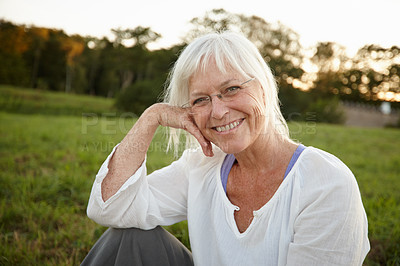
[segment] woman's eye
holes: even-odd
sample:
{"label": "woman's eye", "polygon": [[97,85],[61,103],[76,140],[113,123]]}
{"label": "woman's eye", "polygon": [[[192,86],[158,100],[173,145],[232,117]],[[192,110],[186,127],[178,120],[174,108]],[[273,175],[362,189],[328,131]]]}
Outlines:
{"label": "woman's eye", "polygon": [[195,100],[194,101],[192,105],[198,105],[206,103],[208,101],[208,97],[202,97],[200,98],[199,98]]}
{"label": "woman's eye", "polygon": [[238,86],[233,86],[231,87],[230,87],[225,90],[225,94],[230,94],[238,92],[240,89],[240,87]]}

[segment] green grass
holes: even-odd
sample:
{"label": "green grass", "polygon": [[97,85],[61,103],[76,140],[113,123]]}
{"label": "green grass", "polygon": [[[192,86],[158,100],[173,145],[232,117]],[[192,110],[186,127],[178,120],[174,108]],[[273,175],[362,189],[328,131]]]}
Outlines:
{"label": "green grass", "polygon": [[67,94],[56,92],[33,90],[15,87],[0,85],[0,110],[3,111],[15,113],[55,115],[82,115],[82,113],[93,114],[101,114],[106,112],[115,113],[116,111],[113,107],[113,101],[105,98],[82,95]]}
{"label": "green grass", "polygon": [[[115,132],[107,128],[113,121],[117,124],[118,119],[99,118],[97,125],[85,126],[85,117],[31,115],[0,113],[0,119],[2,126],[0,131],[0,207],[1,234],[0,239],[0,264],[19,264],[28,265],[47,264],[52,265],[56,264],[75,265],[82,260],[85,254],[104,230],[87,218],[85,212],[92,182],[99,167],[110,151],[126,132],[119,130]],[[149,155],[149,172],[165,165],[173,159],[171,155],[156,155],[159,151],[159,141],[155,140]],[[124,119],[123,123],[133,124],[133,119]]]}
{"label": "green grass", "polygon": [[[69,95],[40,92],[42,101],[37,108],[32,107],[35,103],[28,99],[19,108],[1,109],[0,118],[0,265],[76,265],[80,263],[91,247],[105,229],[86,218],[86,208],[91,186],[98,169],[115,144],[121,140],[134,122],[134,117],[112,114],[112,101]],[[393,129],[367,129],[308,123],[290,123],[293,137],[305,144],[326,150],[336,155],[344,161],[354,173],[358,181],[369,222],[369,232],[372,248],[364,265],[400,265],[400,194],[397,190],[400,186],[400,131]],[[163,135],[160,129],[153,142],[148,157],[149,172],[168,164],[173,160],[172,156],[163,152],[164,144]],[[188,246],[187,224],[183,222],[167,228]],[[12,94],[21,94],[24,99],[35,96],[34,91],[6,88]],[[3,92],[0,96],[0,101],[5,102]],[[87,104],[83,102],[92,102],[92,108]],[[64,110],[65,102],[70,106]],[[60,101],[53,102],[58,96]]]}

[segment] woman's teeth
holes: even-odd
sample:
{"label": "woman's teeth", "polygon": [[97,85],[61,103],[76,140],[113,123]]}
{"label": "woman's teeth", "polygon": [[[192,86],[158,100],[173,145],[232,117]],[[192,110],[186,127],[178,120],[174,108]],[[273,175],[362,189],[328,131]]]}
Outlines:
{"label": "woman's teeth", "polygon": [[236,127],[241,123],[237,121],[235,122],[233,122],[225,126],[220,127],[216,127],[216,129],[219,133],[220,132],[226,131],[232,129]]}

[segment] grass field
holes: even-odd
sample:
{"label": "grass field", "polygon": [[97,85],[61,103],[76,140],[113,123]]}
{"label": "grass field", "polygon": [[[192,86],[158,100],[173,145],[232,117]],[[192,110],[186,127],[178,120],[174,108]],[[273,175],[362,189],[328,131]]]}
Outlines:
{"label": "grass field", "polygon": [[[78,265],[94,243],[105,229],[88,219],[85,212],[92,182],[99,167],[114,145],[119,142],[135,120],[132,114],[116,114],[110,100],[42,92],[38,96],[32,91],[0,86],[0,104],[0,109],[0,265]],[[400,186],[400,130],[392,129],[363,129],[321,124],[296,122],[289,124],[294,138],[305,144],[326,150],[338,156],[352,169],[358,181],[369,222],[369,235],[372,247],[364,265],[400,265],[400,194],[398,190]],[[160,129],[152,144],[148,156],[148,167],[150,172],[167,164],[173,160],[172,155],[164,153],[163,135]],[[168,227],[185,245],[189,245],[186,222]],[[19,104],[8,103],[10,99]]]}
{"label": "grass field", "polygon": [[35,90],[30,90],[2,85],[0,85],[0,106],[1,111],[28,114],[63,115],[72,115],[81,116],[82,113],[101,114],[107,112],[111,112],[115,113],[116,111],[113,107],[113,101],[102,97],[96,97],[80,95],[67,95],[63,93],[45,91]]}

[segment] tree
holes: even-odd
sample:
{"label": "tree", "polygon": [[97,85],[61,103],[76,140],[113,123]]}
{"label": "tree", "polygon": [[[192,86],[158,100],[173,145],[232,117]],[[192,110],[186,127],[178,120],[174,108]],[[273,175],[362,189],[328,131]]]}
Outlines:
{"label": "tree", "polygon": [[179,46],[176,46],[169,49],[163,49],[152,52],[148,55],[143,79],[137,80],[123,91],[119,93],[116,99],[116,105],[118,109],[125,111],[133,112],[137,115],[139,115],[149,106],[160,100],[163,90],[163,86],[173,62],[177,59],[177,53],[183,47]]}
{"label": "tree", "polygon": [[24,60],[23,55],[29,48],[28,43],[26,38],[25,29],[23,26],[18,26],[0,19],[0,83],[7,84],[19,85],[24,86],[28,85],[29,79],[29,71],[25,61]]}
{"label": "tree", "polygon": [[344,54],[344,49],[336,44],[332,43],[321,43],[316,47],[316,51],[311,60],[319,67],[317,78],[314,85],[315,89],[321,96],[328,97],[335,95],[343,100],[354,101],[364,101],[375,102],[381,100],[395,101],[396,93],[399,93],[400,80],[396,62],[400,62],[399,49],[395,46],[387,49],[376,45],[369,45],[361,48],[353,59],[347,58]]}
{"label": "tree", "polygon": [[[133,29],[112,29],[112,31],[115,36],[113,53],[118,62],[118,71],[120,78],[120,90],[123,91],[136,80],[143,80],[146,67],[146,63],[148,56],[147,44],[155,41],[162,36],[148,28],[144,28],[140,26]],[[132,47],[127,47],[124,45],[129,43],[131,43]]]}
{"label": "tree", "polygon": [[345,65],[349,60],[345,53],[345,48],[335,43],[331,42],[319,42],[316,47],[314,54],[311,59],[311,62],[315,64],[318,68],[317,77],[316,81],[314,83],[314,90],[322,96],[328,96],[334,94],[338,94],[341,86],[340,83],[339,73],[345,69]]}
{"label": "tree", "polygon": [[357,54],[354,59],[355,63],[355,68],[362,72],[362,82],[359,88],[364,92],[362,97],[366,100],[377,100],[396,101],[396,94],[397,96],[397,103],[400,97],[400,47],[394,46],[387,48],[383,48],[377,45],[367,45],[358,50]]}
{"label": "tree", "polygon": [[41,63],[41,58],[45,45],[49,38],[49,29],[45,28],[31,27],[27,29],[28,42],[30,47],[25,56],[27,63],[30,67],[31,72],[30,79],[30,87],[34,88],[38,88],[38,77],[39,67]]}
{"label": "tree", "polygon": [[93,94],[107,97],[111,97],[115,96],[118,92],[120,88],[120,79],[118,73],[118,59],[115,55],[113,43],[106,38],[105,38],[98,42],[98,43],[92,51],[94,55],[93,59],[96,61],[90,61],[86,63],[89,63],[91,68],[90,72],[92,76],[90,82],[91,80],[91,91],[96,92]]}
{"label": "tree", "polygon": [[[204,17],[198,17],[191,20],[191,28],[184,38],[185,43],[189,43],[195,38],[206,33],[226,31],[227,30],[242,33],[255,44],[268,63],[274,63],[282,70],[286,68],[285,64],[280,62],[290,62],[290,68],[294,67],[299,68],[302,60],[302,48],[299,42],[299,37],[297,33],[280,23],[272,24],[257,16],[248,16],[230,13],[222,9],[214,9],[205,13]],[[295,77],[300,77],[298,72]]]}
{"label": "tree", "polygon": [[66,38],[66,34],[62,31],[54,30],[49,30],[49,39],[45,44],[43,50],[43,54],[41,55],[41,59],[38,73],[39,83],[38,87],[44,89],[48,89],[58,91],[65,91],[65,81],[66,73],[67,57],[66,52],[63,46],[63,42]]}
{"label": "tree", "polygon": [[69,37],[68,37],[63,40],[62,47],[66,54],[66,65],[65,88],[65,92],[71,92],[71,90],[73,79],[73,74],[77,58],[80,56],[85,48],[85,44],[83,38],[77,35]]}

